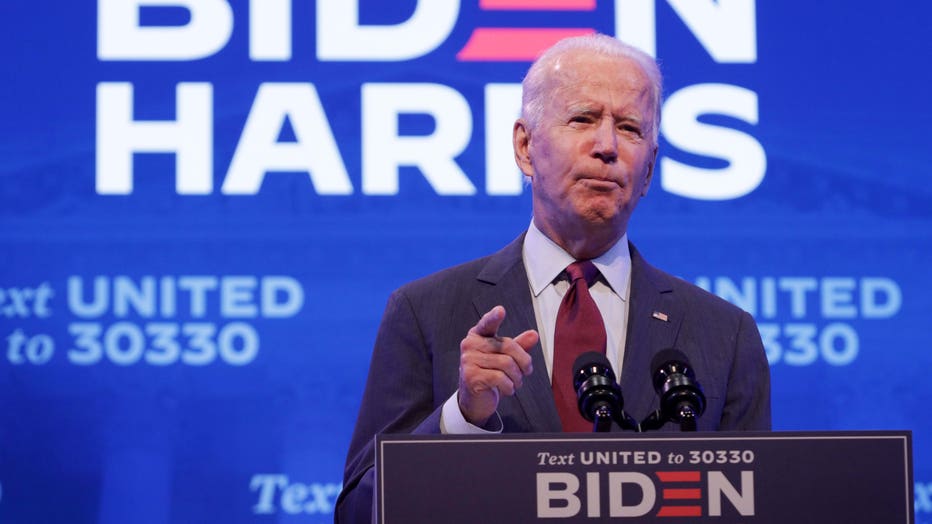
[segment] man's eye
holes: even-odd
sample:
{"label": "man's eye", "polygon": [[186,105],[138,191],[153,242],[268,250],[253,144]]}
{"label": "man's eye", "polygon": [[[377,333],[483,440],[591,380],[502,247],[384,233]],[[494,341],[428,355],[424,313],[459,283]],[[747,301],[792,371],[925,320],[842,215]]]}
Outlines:
{"label": "man's eye", "polygon": [[592,122],[592,118],[586,115],[576,115],[571,118],[570,122],[575,123],[588,123]]}

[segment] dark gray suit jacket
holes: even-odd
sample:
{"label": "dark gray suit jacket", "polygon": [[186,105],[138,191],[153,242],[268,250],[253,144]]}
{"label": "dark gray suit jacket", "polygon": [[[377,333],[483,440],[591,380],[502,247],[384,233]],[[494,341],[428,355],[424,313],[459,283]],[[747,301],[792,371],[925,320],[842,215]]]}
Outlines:
{"label": "dark gray suit jacket", "polygon": [[[530,290],[522,257],[523,235],[497,253],[430,275],[399,288],[390,296],[374,348],[366,387],[348,454],[343,487],[335,512],[335,523],[370,522],[373,484],[374,436],[378,433],[438,433],[442,404],[457,390],[461,340],[484,313],[501,304],[507,311],[498,335],[512,337],[528,329],[537,328]],[[707,398],[706,412],[699,418],[699,430],[770,430],[770,390],[769,369],[758,330],[752,316],[718,297],[650,266],[631,244],[632,274],[626,345],[620,382],[626,412],[640,422],[660,405],[651,382],[651,358],[659,351],[674,347],[687,355]],[[514,397],[503,397],[498,408],[506,432],[561,432],[542,351],[538,345],[531,350],[534,370]],[[666,314],[666,321],[654,317],[653,312]],[[670,422],[664,430],[679,429]]]}

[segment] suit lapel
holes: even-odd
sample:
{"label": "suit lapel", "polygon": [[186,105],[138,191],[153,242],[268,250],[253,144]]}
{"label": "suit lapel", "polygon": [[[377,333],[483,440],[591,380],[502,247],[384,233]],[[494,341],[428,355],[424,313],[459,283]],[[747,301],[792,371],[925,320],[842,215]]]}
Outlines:
{"label": "suit lapel", "polygon": [[[536,322],[527,276],[522,257],[524,235],[521,236],[492,257],[477,277],[481,290],[474,298],[474,304],[480,316],[497,305],[505,306],[506,316],[499,330],[500,335],[512,337],[528,329],[538,329]],[[551,385],[541,347],[539,343],[530,350],[534,372],[527,377],[515,396],[516,403],[504,398],[500,404],[500,414],[504,420],[523,421],[526,431],[543,432],[561,432],[561,426],[552,395]]]}
{"label": "suit lapel", "polygon": [[624,410],[639,421],[659,406],[652,382],[651,362],[655,354],[664,349],[673,347],[685,312],[674,299],[672,287],[668,277],[651,266],[642,258],[634,246],[630,245],[632,262],[631,289],[625,352],[620,382],[625,402]]}

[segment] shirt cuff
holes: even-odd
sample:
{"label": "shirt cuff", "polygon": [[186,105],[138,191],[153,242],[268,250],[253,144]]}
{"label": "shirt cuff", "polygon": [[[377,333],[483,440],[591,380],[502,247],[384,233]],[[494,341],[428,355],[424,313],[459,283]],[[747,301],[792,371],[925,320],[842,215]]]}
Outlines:
{"label": "shirt cuff", "polygon": [[466,421],[459,407],[457,398],[458,392],[456,392],[444,403],[441,413],[440,425],[441,433],[446,434],[501,434],[503,429],[503,424],[497,411],[489,419],[483,427],[476,426]]}

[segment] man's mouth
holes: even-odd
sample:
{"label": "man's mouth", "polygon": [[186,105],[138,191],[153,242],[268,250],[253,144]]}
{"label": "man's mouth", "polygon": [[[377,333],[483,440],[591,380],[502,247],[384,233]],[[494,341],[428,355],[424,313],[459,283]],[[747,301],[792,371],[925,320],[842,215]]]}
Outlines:
{"label": "man's mouth", "polygon": [[594,176],[587,176],[585,175],[578,178],[578,182],[582,183],[587,187],[595,190],[606,191],[617,189],[619,185],[616,181],[612,179]]}

